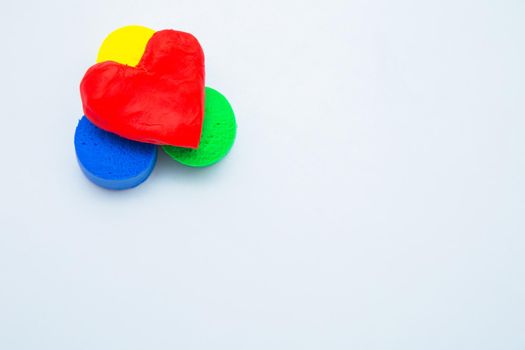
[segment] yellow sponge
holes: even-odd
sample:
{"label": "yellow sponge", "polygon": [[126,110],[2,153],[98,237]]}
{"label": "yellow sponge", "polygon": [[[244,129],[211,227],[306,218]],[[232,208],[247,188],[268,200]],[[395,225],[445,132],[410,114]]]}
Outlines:
{"label": "yellow sponge", "polygon": [[146,46],[149,40],[155,32],[154,30],[146,27],[134,25],[130,25],[118,29],[110,33],[103,42],[99,50],[97,58],[97,63],[107,61],[112,61],[131,66],[136,66],[142,57]]}

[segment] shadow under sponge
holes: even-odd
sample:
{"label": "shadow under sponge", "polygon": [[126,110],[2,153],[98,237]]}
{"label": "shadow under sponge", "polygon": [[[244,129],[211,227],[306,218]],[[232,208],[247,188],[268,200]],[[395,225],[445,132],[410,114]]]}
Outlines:
{"label": "shadow under sponge", "polygon": [[74,143],[78,161],[83,172],[92,182],[106,189],[119,190],[132,188],[144,182],[150,175],[155,165],[157,157],[157,149],[155,145],[128,140],[112,133],[103,130],[95,126],[84,115],[79,122],[75,132]]}

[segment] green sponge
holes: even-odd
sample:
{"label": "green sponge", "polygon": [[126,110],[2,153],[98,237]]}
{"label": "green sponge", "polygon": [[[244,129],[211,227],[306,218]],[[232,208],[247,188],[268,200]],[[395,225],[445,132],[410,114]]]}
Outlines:
{"label": "green sponge", "polygon": [[226,156],[233,144],[236,134],[236,123],[234,113],[231,106],[226,98],[220,92],[206,86],[205,91],[205,107],[204,118],[201,137],[199,145],[197,149],[186,148],[171,146],[162,146],[163,150],[173,159],[185,165],[195,167],[203,167],[211,165],[219,161]]}

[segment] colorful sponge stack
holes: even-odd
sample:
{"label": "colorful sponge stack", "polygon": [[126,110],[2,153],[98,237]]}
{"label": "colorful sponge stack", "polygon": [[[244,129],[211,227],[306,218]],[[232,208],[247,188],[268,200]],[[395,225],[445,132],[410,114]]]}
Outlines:
{"label": "colorful sponge stack", "polygon": [[226,156],[233,144],[236,133],[236,123],[234,113],[227,99],[217,91],[204,85],[204,56],[201,46],[195,37],[188,33],[172,30],[155,31],[141,26],[127,26],[112,32],[104,41],[99,51],[97,63],[88,69],[80,84],[81,97],[85,116],[80,120],[75,133],[75,148],[80,167],[90,180],[101,187],[118,190],[135,187],[147,179],[156,162],[158,144],[173,159],[187,166],[202,167],[212,165]]}

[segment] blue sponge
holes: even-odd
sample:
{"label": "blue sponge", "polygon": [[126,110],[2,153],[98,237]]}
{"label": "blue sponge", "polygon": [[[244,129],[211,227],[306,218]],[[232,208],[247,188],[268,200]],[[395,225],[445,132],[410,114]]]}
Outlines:
{"label": "blue sponge", "polygon": [[128,189],[137,186],[147,179],[155,166],[157,155],[157,146],[129,140],[103,130],[95,126],[84,116],[79,122],[76,129],[74,141],[76,153],[81,169],[90,180],[96,184],[107,189],[118,190]]}

